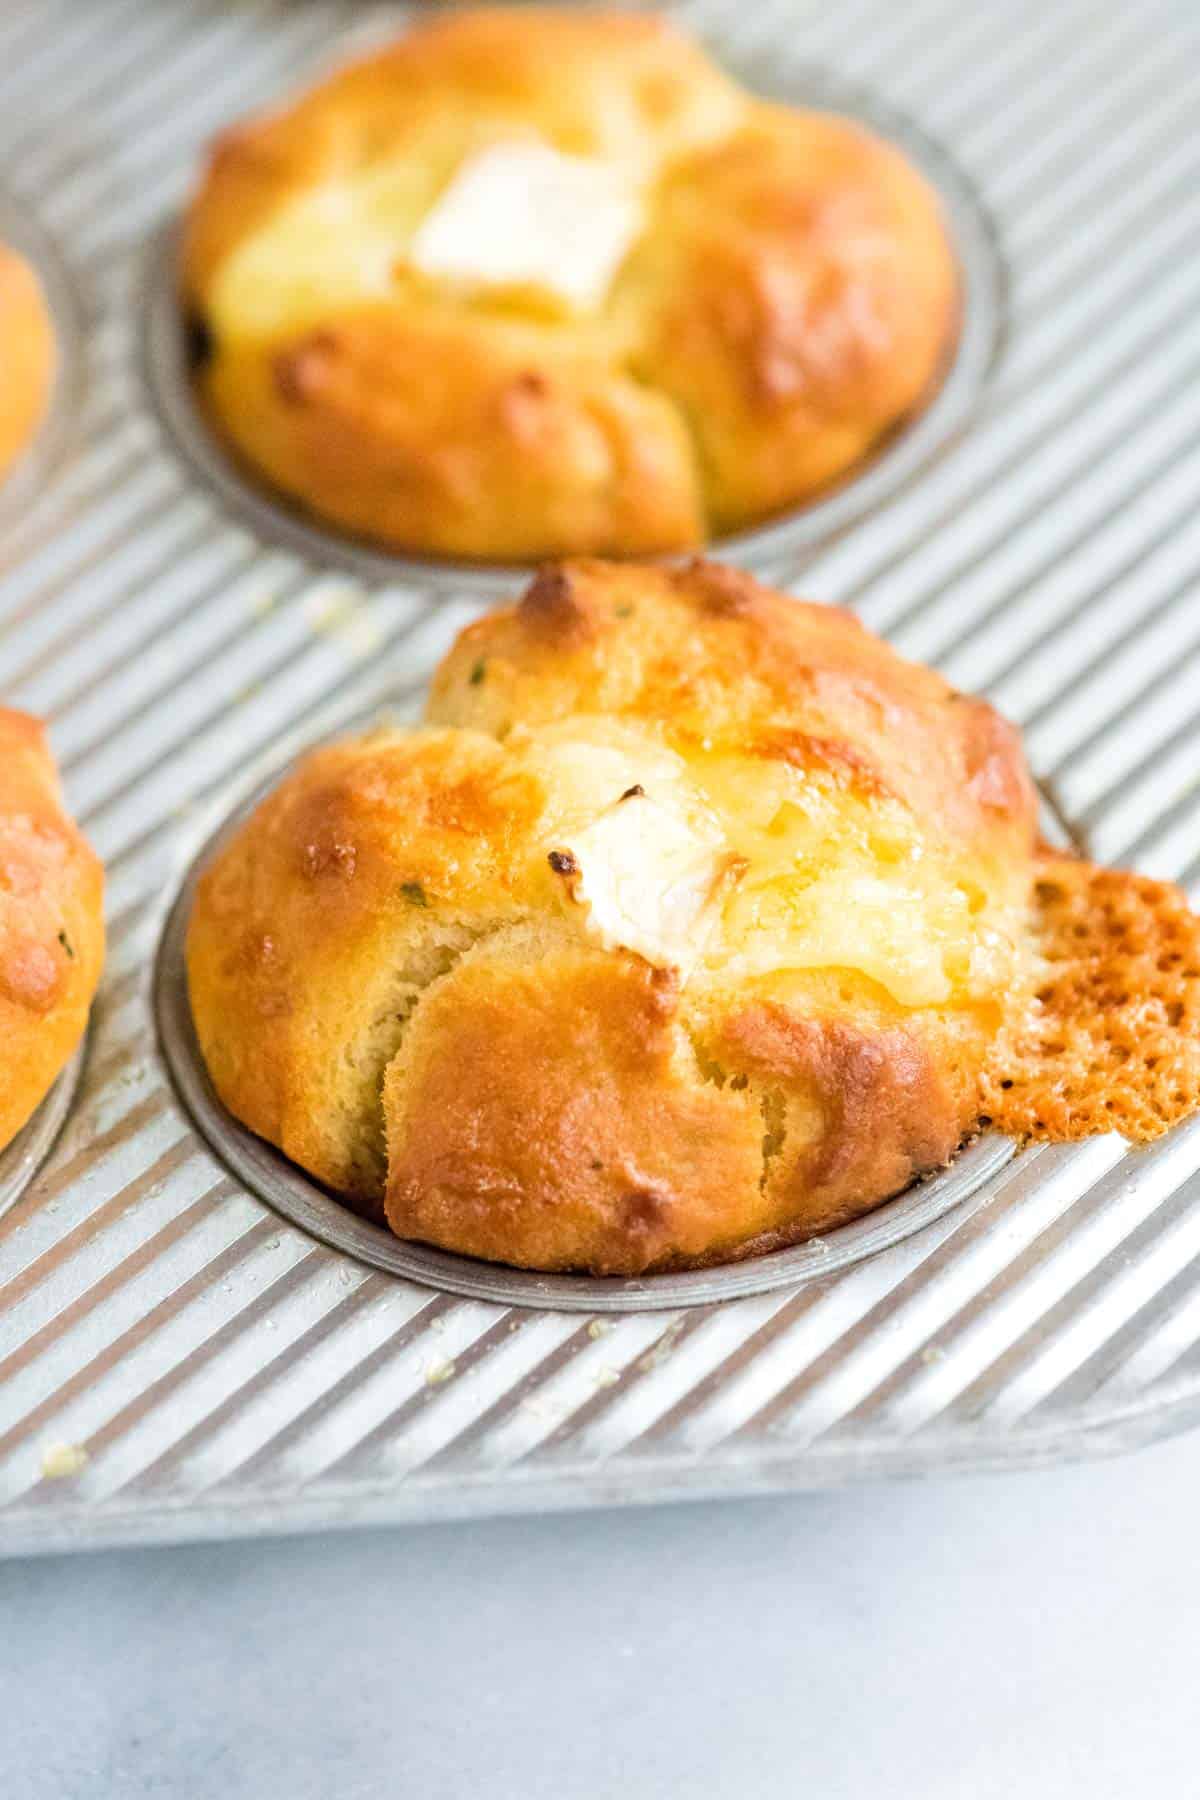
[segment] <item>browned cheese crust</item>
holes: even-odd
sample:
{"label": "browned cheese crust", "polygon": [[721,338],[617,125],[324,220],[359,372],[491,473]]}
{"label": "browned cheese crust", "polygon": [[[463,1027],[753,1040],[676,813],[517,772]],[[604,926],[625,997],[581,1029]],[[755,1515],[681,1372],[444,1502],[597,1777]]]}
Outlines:
{"label": "browned cheese crust", "polygon": [[[385,1207],[396,1233],[523,1266],[621,1272],[702,1264],[797,1239],[862,1212],[947,1160],[978,1119],[984,1064],[1011,995],[1022,987],[1035,842],[1033,797],[1017,737],[988,707],[898,657],[844,612],[791,601],[729,569],[700,563],[682,571],[583,562],[543,573],[520,602],[465,630],[435,678],[425,726],[319,750],[302,761],[221,851],[200,884],[187,947],[193,1015],[214,1084],[230,1111],[333,1188]],[[694,874],[694,843],[712,891],[700,915],[670,912]],[[666,948],[637,934],[659,917]],[[619,866],[615,901],[602,883]]]}
{"label": "browned cheese crust", "polygon": [[[689,547],[795,504],[841,478],[930,393],[957,331],[958,277],[936,198],[901,154],[844,119],[760,103],[723,76],[688,38],[659,18],[520,8],[471,11],[425,22],[394,46],[340,71],[284,110],[239,126],[218,139],[188,214],[182,268],[183,301],[207,342],[198,382],[205,406],[236,452],[277,487],[335,525],[400,549],[496,560],[587,553],[628,556]],[[464,158],[492,143],[528,139],[628,169],[646,195],[644,226],[597,314],[558,313],[528,293],[472,294],[416,276],[403,251]],[[362,293],[353,276],[357,224],[384,219],[400,250],[384,288]]]}
{"label": "browned cheese crust", "polygon": [[55,365],[56,353],[52,326],[40,285],[31,267],[10,248],[0,242],[0,481],[4,478],[34,436],[47,406]]}
{"label": "browned cheese crust", "polygon": [[1085,860],[1047,852],[1039,863],[1034,916],[1034,983],[1024,1006],[1013,1009],[997,1041],[985,1075],[982,1108],[986,1120],[1017,1136],[1069,1140],[1117,1130],[1133,1141],[1150,1141],[1200,1107],[1200,921],[1178,887],[1128,871],[1103,869]]}
{"label": "browned cheese crust", "polygon": [[40,725],[25,715],[0,709],[0,1045],[0,1148],[7,1144],[30,1116],[80,1042],[103,962],[102,874],[99,863],[64,812],[55,771]]}

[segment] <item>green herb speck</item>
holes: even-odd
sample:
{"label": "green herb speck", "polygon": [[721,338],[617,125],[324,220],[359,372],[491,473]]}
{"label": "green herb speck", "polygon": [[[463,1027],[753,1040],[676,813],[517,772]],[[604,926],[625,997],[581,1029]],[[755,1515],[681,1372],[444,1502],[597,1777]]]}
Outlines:
{"label": "green herb speck", "polygon": [[634,607],[632,603],[625,603],[617,606],[614,610],[614,616],[619,619],[625,619],[631,617],[634,612]]}
{"label": "green herb speck", "polygon": [[61,929],[58,933],[58,940],[69,958],[74,961],[74,951],[65,931]]}
{"label": "green herb speck", "polygon": [[421,884],[417,882],[405,882],[401,888],[401,893],[410,904],[420,907],[428,907],[429,901],[425,891]]}
{"label": "green herb speck", "polygon": [[480,686],[484,680],[486,671],[486,660],[480,659],[472,668],[469,678],[470,686]]}

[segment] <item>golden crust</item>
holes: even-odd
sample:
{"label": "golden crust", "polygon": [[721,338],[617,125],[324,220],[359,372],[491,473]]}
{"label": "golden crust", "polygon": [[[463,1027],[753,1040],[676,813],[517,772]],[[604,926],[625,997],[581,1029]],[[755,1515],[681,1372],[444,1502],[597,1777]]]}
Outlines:
{"label": "golden crust", "polygon": [[414,996],[489,920],[512,910],[515,879],[509,842],[537,817],[538,797],[521,771],[509,771],[501,748],[475,735],[431,733],[415,738],[395,733],[315,752],[259,809],[201,881],[188,946],[190,992],[198,1034],[215,1085],[232,1112],[331,1186],[371,1197],[382,1189],[383,1119],[377,1112],[379,1072],[397,1043]]}
{"label": "golden crust", "polygon": [[714,1047],[729,1080],[745,1077],[765,1095],[765,1114],[778,1138],[767,1157],[763,1190],[772,1212],[773,1243],[792,1241],[851,1219],[864,1210],[864,1195],[882,1197],[899,1192],[916,1177],[945,1166],[972,1125],[978,1108],[975,1072],[989,1040],[986,1018],[966,1012],[946,1016],[888,1017],[873,994],[843,979],[836,998],[817,980],[792,990],[787,1003],[761,998],[731,1009]]}
{"label": "golden crust", "polygon": [[359,311],[275,347],[257,342],[232,347],[213,364],[205,389],[209,412],[279,489],[310,498],[329,519],[351,532],[399,545],[473,558],[528,559],[551,554],[566,541],[629,554],[655,551],[665,542],[694,543],[702,536],[703,509],[689,435],[670,400],[588,352],[538,341],[541,335],[506,322],[429,317],[399,318],[384,308]]}
{"label": "golden crust", "polygon": [[[1034,803],[1017,739],[988,709],[898,658],[845,613],[792,602],[729,570],[703,564],[678,572],[589,563],[543,573],[519,605],[490,615],[462,635],[435,680],[427,727],[316,751],[265,801],[203,876],[188,936],[188,973],[198,1036],[217,1090],[232,1112],[336,1189],[379,1203],[397,1233],[528,1266],[620,1272],[701,1264],[792,1240],[862,1212],[948,1158],[976,1119],[981,1069],[1013,984],[1033,867]],[[638,792],[719,820],[733,875],[712,944],[687,973],[596,937],[558,845],[583,842],[578,822]]]}
{"label": "golden crust", "polygon": [[[860,1017],[840,1018],[827,984],[793,985],[787,1006],[761,1000],[731,1012],[709,1039],[701,1013],[682,1002],[672,975],[638,960],[570,947],[553,954],[516,932],[485,941],[433,987],[388,1069],[383,1097],[390,1148],[386,1219],[398,1235],[521,1266],[615,1274],[704,1266],[780,1248],[850,1219],[948,1161],[975,1119],[975,1090],[916,1028],[878,1023],[868,994]],[[969,1046],[978,1061],[986,1036]]]}
{"label": "golden crust", "polygon": [[[413,552],[498,559],[584,553],[629,555],[683,549],[801,501],[845,474],[930,391],[957,327],[958,278],[935,196],[900,154],[844,120],[759,103],[731,83],[679,32],[658,18],[487,8],[425,23],[392,47],[339,72],[285,110],[234,129],[219,140],[188,214],[181,272],[185,306],[207,327],[210,355],[197,380],[207,408],[237,453],[288,494],[343,528]],[[647,223],[598,317],[562,318],[521,297],[473,300],[412,276],[401,251],[461,158],[493,141],[531,134],[561,150],[617,161],[647,186]],[[320,226],[321,267],[288,285],[283,274],[299,238],[271,238],[314,195],[378,195],[385,182],[388,228],[400,247],[389,286],[366,297],[328,270],[331,228]]]}
{"label": "golden crust", "polygon": [[99,863],[63,810],[57,779],[41,726],[24,714],[0,709],[0,1041],[4,1047],[0,1092],[0,1148],[7,1144],[30,1116],[80,1042],[104,958],[103,881]]}
{"label": "golden crust", "polygon": [[4,478],[20,454],[27,448],[46,410],[56,359],[53,329],[40,284],[30,266],[10,248],[0,243],[0,481]]}
{"label": "golden crust", "polygon": [[619,958],[571,944],[550,952],[516,932],[485,941],[430,991],[387,1075],[384,1102],[390,1143],[387,1218],[395,1232],[486,1258],[542,1268],[585,1267],[603,1275],[691,1261],[735,1246],[765,1228],[769,1216],[760,1191],[762,1120],[753,1097],[701,1082],[680,1030],[677,985],[672,975],[635,958]]}
{"label": "golden crust", "polygon": [[925,398],[947,352],[957,309],[957,280],[939,214],[923,184],[900,154],[844,120],[759,105],[737,135],[699,153],[674,172],[664,192],[638,367],[646,379],[671,396],[691,423],[706,481],[711,531],[733,531],[836,483]]}

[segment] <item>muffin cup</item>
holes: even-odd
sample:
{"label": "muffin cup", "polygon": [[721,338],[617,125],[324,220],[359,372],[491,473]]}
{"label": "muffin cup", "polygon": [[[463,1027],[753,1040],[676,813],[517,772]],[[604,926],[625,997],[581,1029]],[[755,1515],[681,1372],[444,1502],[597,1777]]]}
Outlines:
{"label": "muffin cup", "polygon": [[167,916],[155,966],[153,1000],[160,1046],[179,1098],[202,1136],[235,1176],[277,1212],[323,1242],[374,1267],[456,1295],[503,1304],[569,1311],[617,1313],[696,1306],[791,1287],[832,1273],[908,1237],[958,1207],[968,1216],[972,1197],[981,1198],[986,1182],[1012,1158],[1014,1145],[1001,1137],[985,1137],[963,1146],[950,1167],[916,1183],[861,1218],[801,1244],[707,1269],[624,1278],[542,1273],[491,1263],[398,1238],[311,1177],[280,1151],[241,1125],[217,1098],[201,1054],[190,1010],[184,958],[187,929],[200,874],[258,804],[288,773],[285,769],[259,785],[225,820],[192,861]]}
{"label": "muffin cup", "polygon": [[[1002,261],[992,226],[975,189],[947,153],[908,118],[871,93],[812,66],[790,66],[776,56],[769,60],[726,63],[748,88],[767,98],[851,118],[901,149],[940,198],[959,269],[960,303],[957,336],[937,385],[921,409],[896,425],[876,449],[837,485],[812,500],[749,529],[712,539],[705,548],[765,577],[779,564],[820,546],[890,499],[922,471],[968,420],[981,394],[1001,341],[1005,286]],[[144,282],[143,373],[149,396],[166,435],[193,474],[260,539],[376,584],[419,583],[423,588],[491,596],[509,592],[527,576],[531,565],[427,558],[395,553],[340,533],[276,493],[243,466],[219,439],[197,402],[191,377],[191,346],[178,295],[180,223],[171,219],[150,241]]]}

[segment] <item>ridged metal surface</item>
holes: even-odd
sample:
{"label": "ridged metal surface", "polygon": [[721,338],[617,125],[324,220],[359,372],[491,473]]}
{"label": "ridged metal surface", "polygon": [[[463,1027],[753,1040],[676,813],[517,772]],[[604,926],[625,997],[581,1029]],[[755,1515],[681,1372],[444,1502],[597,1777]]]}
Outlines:
{"label": "ridged metal surface", "polygon": [[[365,586],[259,544],[202,489],[164,443],[140,382],[138,286],[149,237],[182,198],[198,146],[215,127],[400,19],[400,9],[332,0],[46,0],[0,14],[0,171],[63,247],[88,336],[79,448],[0,539],[0,693],[48,717],[74,805],[108,864],[112,949],[79,1099],[47,1164],[0,1224],[0,1545],[10,1550],[833,1482],[888,1471],[1022,1462],[1116,1447],[1200,1417],[1200,1123],[1136,1155],[1114,1140],[1027,1152],[991,1183],[987,1200],[860,1265],[792,1292],[603,1320],[455,1298],[367,1268],[311,1240],[237,1185],[193,1135],[167,1084],[151,1030],[150,973],[171,890],[236,791],[309,740],[376,706],[406,707],[472,603],[406,586]],[[806,563],[783,559],[771,572],[799,590],[857,607],[869,623],[1024,722],[1033,761],[1061,813],[1098,856],[1200,884],[1200,513],[1200,136],[1200,19],[1184,0],[1122,5],[859,0],[735,6],[716,0],[677,11],[735,53],[826,63],[915,118],[953,157],[989,207],[1009,276],[1006,339],[979,414],[933,468]],[[54,1443],[85,1447],[87,1464],[64,1480],[43,1475],[42,1453]]]}

